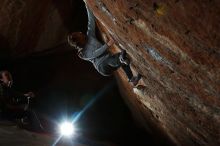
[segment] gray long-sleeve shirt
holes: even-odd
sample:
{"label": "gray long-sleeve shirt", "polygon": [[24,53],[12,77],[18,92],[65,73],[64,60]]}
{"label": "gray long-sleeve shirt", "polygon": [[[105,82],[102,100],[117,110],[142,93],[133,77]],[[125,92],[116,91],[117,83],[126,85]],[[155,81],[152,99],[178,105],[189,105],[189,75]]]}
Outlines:
{"label": "gray long-sleeve shirt", "polygon": [[97,71],[103,75],[108,76],[99,70],[101,66],[100,66],[104,60],[108,57],[109,57],[109,55],[107,51],[108,46],[105,43],[104,45],[96,38],[95,29],[96,26],[95,21],[95,17],[91,11],[86,4],[87,13],[88,17],[88,21],[87,38],[87,42],[84,48],[78,52],[78,55],[81,59],[92,62],[94,66],[97,70]]}

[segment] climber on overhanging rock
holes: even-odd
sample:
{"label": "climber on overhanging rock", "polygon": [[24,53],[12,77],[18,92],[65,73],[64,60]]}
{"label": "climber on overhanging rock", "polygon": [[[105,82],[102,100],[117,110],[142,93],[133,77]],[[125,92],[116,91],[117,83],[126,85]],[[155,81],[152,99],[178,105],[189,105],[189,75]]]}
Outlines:
{"label": "climber on overhanging rock", "polygon": [[87,35],[82,34],[84,33],[78,32],[74,32],[69,35],[67,37],[69,45],[78,50],[78,56],[82,59],[88,61],[90,61],[94,66],[98,72],[104,76],[109,76],[114,71],[121,67],[127,76],[130,83],[131,82],[135,87],[137,84],[141,77],[140,73],[136,76],[133,76],[133,74],[130,67],[130,63],[128,58],[127,57],[125,49],[121,52],[116,54],[110,54],[107,49],[114,44],[114,42],[112,38],[109,39],[108,43],[103,45],[97,38],[95,32],[95,28],[96,26],[95,21],[95,17],[91,11],[88,7],[86,3],[86,0],[84,0],[86,6],[88,18],[88,26]]}

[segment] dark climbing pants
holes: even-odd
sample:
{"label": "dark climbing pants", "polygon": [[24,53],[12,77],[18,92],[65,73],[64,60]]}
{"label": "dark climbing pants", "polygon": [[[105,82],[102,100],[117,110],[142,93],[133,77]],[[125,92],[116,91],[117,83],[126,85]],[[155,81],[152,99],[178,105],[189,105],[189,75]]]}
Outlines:
{"label": "dark climbing pants", "polygon": [[121,67],[122,67],[122,68],[129,80],[131,80],[131,79],[133,76],[133,74],[131,70],[130,65],[126,65],[121,63],[119,59],[120,53],[116,53],[118,54],[110,55],[109,56],[109,57],[103,61],[101,65],[101,69],[104,74],[110,74],[114,71]]}

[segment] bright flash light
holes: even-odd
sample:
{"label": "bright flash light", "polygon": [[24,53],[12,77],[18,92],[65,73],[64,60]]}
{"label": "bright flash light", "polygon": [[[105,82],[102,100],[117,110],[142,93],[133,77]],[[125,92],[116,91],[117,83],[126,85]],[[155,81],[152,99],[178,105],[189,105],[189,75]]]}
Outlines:
{"label": "bright flash light", "polygon": [[75,129],[74,125],[70,122],[65,122],[61,124],[60,127],[60,131],[61,135],[65,136],[69,136],[74,134],[75,130]]}

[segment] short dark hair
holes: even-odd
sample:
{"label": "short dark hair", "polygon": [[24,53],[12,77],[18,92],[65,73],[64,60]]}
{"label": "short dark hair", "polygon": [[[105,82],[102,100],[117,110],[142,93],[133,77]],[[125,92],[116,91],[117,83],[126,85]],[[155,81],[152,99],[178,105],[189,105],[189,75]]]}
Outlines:
{"label": "short dark hair", "polygon": [[75,32],[71,33],[68,37],[71,37],[71,41],[75,42],[77,46],[83,47],[84,43],[85,43],[86,35],[81,32]]}

